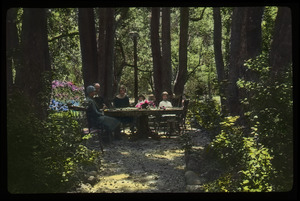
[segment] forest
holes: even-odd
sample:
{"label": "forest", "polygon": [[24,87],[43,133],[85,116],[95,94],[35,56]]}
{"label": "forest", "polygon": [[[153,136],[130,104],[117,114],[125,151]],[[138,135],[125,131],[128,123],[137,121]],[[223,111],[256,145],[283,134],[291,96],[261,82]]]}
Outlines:
{"label": "forest", "polygon": [[293,164],[293,74],[292,41],[292,10],[288,7],[266,6],[264,7],[141,7],[77,8],[9,8],[6,14],[6,71],[7,93],[7,165],[8,189],[10,193],[44,193],[67,192],[80,182],[80,167],[85,164],[93,164],[99,157],[99,153],[82,145],[81,125],[67,108],[67,103],[80,104],[85,98],[85,88],[97,82],[101,84],[101,94],[106,101],[111,101],[118,92],[118,88],[121,84],[126,86],[130,101],[136,102],[139,94],[154,94],[159,101],[163,91],[168,91],[171,99],[180,100],[183,96],[190,100],[186,122],[191,126],[196,123],[209,132],[213,140],[205,149],[222,162],[225,173],[219,178],[203,187],[208,192],[284,192],[292,190],[294,173]]}

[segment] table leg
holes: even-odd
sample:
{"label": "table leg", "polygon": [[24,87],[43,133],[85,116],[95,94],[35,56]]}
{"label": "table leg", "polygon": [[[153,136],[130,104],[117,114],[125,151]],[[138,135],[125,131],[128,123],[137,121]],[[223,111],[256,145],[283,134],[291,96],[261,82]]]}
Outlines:
{"label": "table leg", "polygon": [[155,138],[155,139],[159,137],[158,135],[155,135],[155,133],[153,133],[149,127],[148,120],[148,115],[142,115],[137,118],[137,138],[141,138],[144,139],[149,137],[154,138]]}

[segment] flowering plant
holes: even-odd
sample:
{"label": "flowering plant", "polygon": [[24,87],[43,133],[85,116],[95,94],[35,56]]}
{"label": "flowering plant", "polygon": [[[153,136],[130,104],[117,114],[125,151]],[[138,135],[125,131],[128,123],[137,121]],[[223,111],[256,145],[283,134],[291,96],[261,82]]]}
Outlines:
{"label": "flowering plant", "polygon": [[140,109],[146,109],[148,107],[155,107],[155,106],[154,102],[146,100],[144,101],[143,101],[139,103],[134,107],[136,107]]}
{"label": "flowering plant", "polygon": [[50,106],[49,107],[54,110],[59,111],[67,111],[68,109],[67,104],[78,106],[80,102],[84,99],[84,87],[78,87],[71,82],[55,80],[53,81],[52,82],[52,90]]}

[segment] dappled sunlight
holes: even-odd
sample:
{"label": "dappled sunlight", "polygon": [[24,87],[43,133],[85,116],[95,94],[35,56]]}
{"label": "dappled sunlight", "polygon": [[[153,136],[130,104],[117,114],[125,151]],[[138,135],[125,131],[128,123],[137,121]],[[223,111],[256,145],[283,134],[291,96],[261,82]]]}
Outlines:
{"label": "dappled sunlight", "polygon": [[165,151],[162,153],[161,154],[157,153],[147,153],[144,155],[148,158],[153,159],[161,159],[174,160],[175,157],[182,157],[184,153],[184,150],[177,149],[179,150],[169,150]]}
{"label": "dappled sunlight", "polygon": [[94,186],[91,190],[91,192],[101,193],[110,192],[120,193],[121,192],[138,192],[142,191],[143,192],[149,190],[155,190],[154,186],[156,182],[157,181],[153,178],[158,178],[157,175],[149,175],[145,177],[139,179],[129,175],[130,174],[118,174],[114,175],[108,176],[103,176],[100,178],[100,182],[94,185]]}

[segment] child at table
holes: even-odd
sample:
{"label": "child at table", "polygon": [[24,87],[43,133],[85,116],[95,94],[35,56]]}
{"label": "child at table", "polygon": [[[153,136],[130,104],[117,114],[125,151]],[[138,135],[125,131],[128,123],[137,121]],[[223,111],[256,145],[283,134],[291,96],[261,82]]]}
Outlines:
{"label": "child at table", "polygon": [[162,94],[162,99],[163,99],[159,104],[159,108],[162,109],[167,108],[171,108],[173,107],[171,102],[169,101],[168,100],[168,92],[164,91]]}
{"label": "child at table", "polygon": [[146,98],[145,97],[144,95],[140,94],[138,97],[138,103],[134,106],[137,107],[142,103],[144,102]]}

